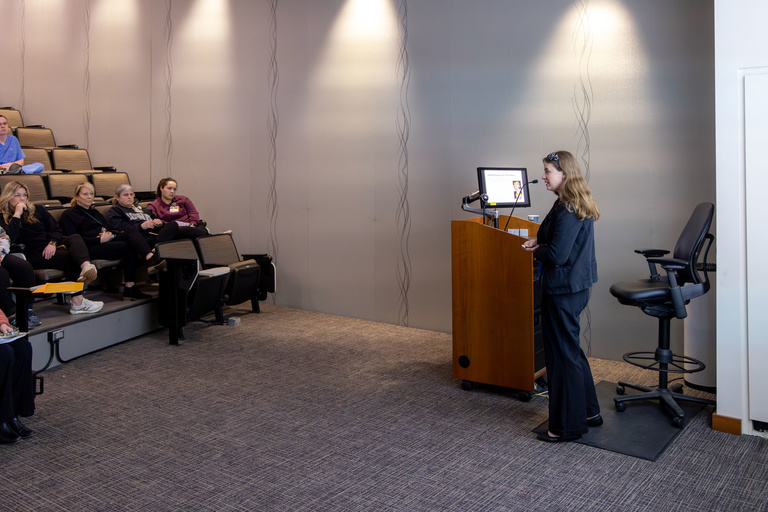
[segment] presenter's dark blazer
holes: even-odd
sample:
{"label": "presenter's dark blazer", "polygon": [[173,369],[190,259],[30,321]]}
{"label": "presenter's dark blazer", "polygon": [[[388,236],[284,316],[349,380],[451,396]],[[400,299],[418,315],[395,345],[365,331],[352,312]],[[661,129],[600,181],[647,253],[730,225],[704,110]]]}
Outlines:
{"label": "presenter's dark blazer", "polygon": [[574,293],[591,287],[597,280],[597,269],[594,242],[594,219],[588,218],[581,220],[558,199],[539,227],[537,238],[539,246],[534,253],[535,258],[544,265],[541,280],[542,292],[549,294],[563,294]]}

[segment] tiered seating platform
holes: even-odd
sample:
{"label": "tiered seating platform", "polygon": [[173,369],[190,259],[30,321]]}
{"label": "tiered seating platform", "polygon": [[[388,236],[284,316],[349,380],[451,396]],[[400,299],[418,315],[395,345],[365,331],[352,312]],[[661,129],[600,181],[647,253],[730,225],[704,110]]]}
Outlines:
{"label": "tiered seating platform", "polygon": [[43,323],[29,332],[29,340],[33,348],[33,358],[32,369],[36,372],[67,362],[87,354],[156,330],[161,328],[158,322],[157,309],[157,286],[148,284],[140,285],[144,292],[153,295],[152,299],[136,301],[122,301],[120,293],[111,293],[100,291],[86,291],[86,297],[91,300],[104,301],[104,307],[100,312],[93,314],[70,315],[68,305],[57,304],[55,297],[34,302],[34,311]]}

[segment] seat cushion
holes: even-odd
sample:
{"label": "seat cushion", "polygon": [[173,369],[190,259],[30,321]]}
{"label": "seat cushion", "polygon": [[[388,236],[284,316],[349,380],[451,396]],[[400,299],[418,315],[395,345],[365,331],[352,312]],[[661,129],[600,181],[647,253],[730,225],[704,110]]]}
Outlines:
{"label": "seat cushion", "polygon": [[64,278],[64,273],[62,270],[54,269],[35,269],[34,272],[36,280],[40,283],[44,282],[59,281]]}
{"label": "seat cushion", "polygon": [[665,281],[646,279],[637,279],[618,282],[613,284],[610,288],[610,293],[619,300],[620,303],[627,305],[636,305],[652,303],[663,303],[670,300],[670,296],[669,292],[670,288],[669,283]]}

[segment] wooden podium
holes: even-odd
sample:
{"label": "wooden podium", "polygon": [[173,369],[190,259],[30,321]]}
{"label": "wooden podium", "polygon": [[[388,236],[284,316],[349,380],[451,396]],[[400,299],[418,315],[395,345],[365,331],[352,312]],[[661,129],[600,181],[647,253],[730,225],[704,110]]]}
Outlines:
{"label": "wooden podium", "polygon": [[[530,399],[535,388],[535,379],[546,373],[539,327],[534,324],[534,267],[532,254],[520,247],[527,239],[484,224],[482,218],[455,221],[451,222],[452,266],[453,358],[453,377],[462,380],[462,387],[469,390],[475,382],[520,390],[520,399]],[[539,224],[517,217],[500,216],[499,225],[503,228],[509,219],[508,229],[527,229],[529,238],[536,235]]]}

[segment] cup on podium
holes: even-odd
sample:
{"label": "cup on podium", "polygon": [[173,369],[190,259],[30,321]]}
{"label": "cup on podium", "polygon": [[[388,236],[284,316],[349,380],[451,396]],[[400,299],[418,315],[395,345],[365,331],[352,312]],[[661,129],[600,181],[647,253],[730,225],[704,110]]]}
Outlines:
{"label": "cup on podium", "polygon": [[537,223],[539,222],[539,215],[528,215],[527,217],[529,221]]}

